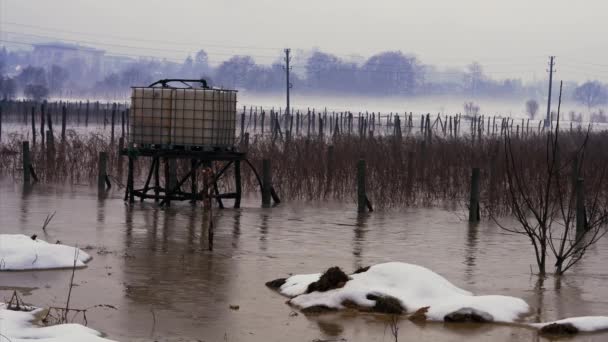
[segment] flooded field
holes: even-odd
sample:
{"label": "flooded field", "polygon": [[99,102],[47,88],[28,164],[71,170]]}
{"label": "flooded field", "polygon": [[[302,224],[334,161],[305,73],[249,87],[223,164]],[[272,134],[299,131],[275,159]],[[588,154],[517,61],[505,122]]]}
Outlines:
{"label": "flooded field", "polygon": [[[261,209],[258,197],[246,198],[241,209],[216,210],[214,251],[208,251],[201,208],[178,202],[168,209],[160,209],[153,203],[137,203],[131,208],[122,201],[122,190],[112,191],[106,199],[99,199],[92,188],[38,185],[27,195],[9,179],[0,183],[0,233],[36,234],[44,240],[78,246],[94,257],[87,267],[76,271],[71,307],[83,308],[104,304],[115,306],[117,310],[96,308],[87,313],[89,326],[102,331],[112,339],[122,341],[309,341],[392,341],[386,316],[352,312],[307,316],[285,304],[286,299],[263,286],[266,281],[293,273],[316,273],[335,265],[349,272],[361,266],[390,261],[400,261],[422,265],[440,274],[458,286],[478,294],[500,294],[521,297],[534,308],[528,321],[545,321],[574,316],[608,314],[608,270],[604,264],[608,254],[608,240],[604,239],[592,247],[584,260],[558,282],[550,276],[541,284],[531,271],[535,266],[528,239],[508,234],[491,222],[483,221],[474,227],[466,221],[460,205],[383,211],[358,216],[354,203],[318,202],[286,202],[275,208]],[[399,332],[399,341],[539,341],[536,331],[514,326],[429,323],[420,326],[403,319]],[[8,298],[14,289],[21,291],[26,302],[40,306],[65,305],[71,270],[0,273],[0,298]],[[576,336],[572,341],[606,341],[608,333]],[[56,210],[55,216],[44,233],[41,228],[45,218]]]}

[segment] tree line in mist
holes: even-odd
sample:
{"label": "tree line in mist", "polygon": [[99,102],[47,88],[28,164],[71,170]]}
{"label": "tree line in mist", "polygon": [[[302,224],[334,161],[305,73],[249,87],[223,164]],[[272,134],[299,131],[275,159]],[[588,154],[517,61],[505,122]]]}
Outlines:
{"label": "tree line in mist", "polygon": [[[260,93],[283,93],[286,87],[284,61],[280,56],[270,65],[256,63],[251,55],[235,55],[214,66],[210,65],[207,53],[203,49],[179,63],[162,59],[117,57],[106,55],[101,56],[101,67],[78,55],[57,64],[51,64],[52,61],[36,62],[35,51],[20,50],[10,51],[3,47],[0,51],[0,97],[6,99],[21,97],[39,100],[51,97],[67,98],[92,97],[104,99],[128,99],[131,86],[144,86],[163,78],[206,78],[212,86],[250,91]],[[546,81],[524,83],[519,79],[495,79],[488,76],[479,63],[474,62],[461,69],[442,70],[432,65],[423,64],[417,57],[398,51],[381,52],[366,59],[348,60],[329,53],[313,51],[292,62],[291,83],[295,91],[308,94],[391,96],[454,95],[472,99],[486,97],[512,99],[529,99],[542,102],[546,95]],[[608,86],[598,81],[589,81],[581,84],[567,83],[565,98],[575,100],[590,109],[608,103]]]}

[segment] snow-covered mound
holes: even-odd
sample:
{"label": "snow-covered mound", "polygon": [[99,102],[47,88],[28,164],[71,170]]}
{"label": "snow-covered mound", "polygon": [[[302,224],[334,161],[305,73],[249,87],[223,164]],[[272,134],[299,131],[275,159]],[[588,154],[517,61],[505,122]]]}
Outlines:
{"label": "snow-covered mound", "polygon": [[33,239],[29,236],[18,234],[0,234],[0,271],[11,271],[41,269],[70,268],[74,266],[74,260],[76,256],[76,267],[86,267],[85,263],[92,259],[87,253],[77,248],[58,244],[51,244],[37,238]]}
{"label": "snow-covered mound", "polygon": [[37,327],[32,324],[36,317],[34,316],[42,309],[38,309],[31,312],[13,311],[6,309],[5,304],[0,303],[0,342],[27,342],[41,340],[45,342],[111,342],[113,341],[100,337],[102,333],[78,324],[64,324],[46,327]]}
{"label": "snow-covered mound", "polygon": [[319,274],[295,275],[275,283],[269,282],[268,286],[275,287],[282,294],[291,298],[288,303],[302,309],[318,308],[341,309],[354,306],[359,308],[373,310],[382,302],[391,301],[402,308],[404,313],[414,313],[419,310],[424,313],[425,319],[436,321],[456,321],[460,320],[479,321],[512,322],[529,311],[529,306],[524,300],[513,297],[494,295],[477,296],[452,284],[446,279],[426,268],[411,264],[396,262],[375,265],[349,276],[350,279],[327,291],[310,291],[316,287],[315,283],[326,276]]}
{"label": "snow-covered mound", "polygon": [[576,317],[568,318],[552,322],[540,323],[533,323],[529,325],[539,329],[543,332],[549,334],[574,334],[578,332],[593,332],[597,331],[608,330],[608,316],[587,316],[583,317]]}

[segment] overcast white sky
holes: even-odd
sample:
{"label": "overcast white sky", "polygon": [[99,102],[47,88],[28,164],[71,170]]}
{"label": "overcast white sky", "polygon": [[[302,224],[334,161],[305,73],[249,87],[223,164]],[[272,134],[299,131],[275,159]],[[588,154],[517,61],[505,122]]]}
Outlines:
{"label": "overcast white sky", "polygon": [[597,79],[608,81],[608,0],[504,0],[300,0],[71,0],[0,0],[0,39],[27,42],[47,40],[51,37],[68,39],[105,49],[111,53],[165,57],[181,60],[201,47],[207,50],[212,62],[220,61],[234,54],[251,54],[261,63],[268,63],[276,59],[284,47],[309,49],[314,47],[346,57],[355,54],[367,57],[382,50],[399,50],[417,55],[423,62],[445,67],[466,65],[474,60],[481,62],[492,77],[515,77],[527,79],[545,79],[547,58],[550,54],[557,55],[557,78],[578,80]]}

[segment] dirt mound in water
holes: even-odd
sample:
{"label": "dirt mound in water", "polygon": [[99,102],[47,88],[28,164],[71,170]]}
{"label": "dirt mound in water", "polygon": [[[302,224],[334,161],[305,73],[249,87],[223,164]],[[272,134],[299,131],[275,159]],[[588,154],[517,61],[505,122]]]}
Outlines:
{"label": "dirt mound in water", "polygon": [[463,308],[448,314],[444,316],[444,322],[467,322],[482,323],[493,322],[494,320],[493,316],[486,312],[485,312],[471,308]]}
{"label": "dirt mound in water", "polygon": [[374,294],[366,294],[366,299],[376,301],[373,307],[362,306],[351,300],[345,300],[340,304],[347,308],[353,309],[364,312],[372,312],[395,315],[400,315],[405,313],[406,309],[399,299],[394,297],[390,296]]}
{"label": "dirt mound in water", "polygon": [[400,300],[396,298],[391,296],[371,294],[366,294],[366,299],[375,301],[375,306],[371,309],[375,312],[389,314],[396,314],[400,315],[404,313],[406,309],[402,304]]}
{"label": "dirt mound in water", "polygon": [[552,323],[541,328],[540,331],[541,334],[552,335],[573,335],[578,333],[579,329],[570,323]]}
{"label": "dirt mound in water", "polygon": [[265,285],[270,288],[277,290],[286,282],[286,278],[279,278],[274,280],[266,282]]}
{"label": "dirt mound in water", "polygon": [[339,267],[335,266],[330,268],[320,277],[318,281],[311,283],[308,287],[306,293],[309,293],[317,291],[319,292],[323,292],[343,287],[346,282],[350,280],[350,279]]}

